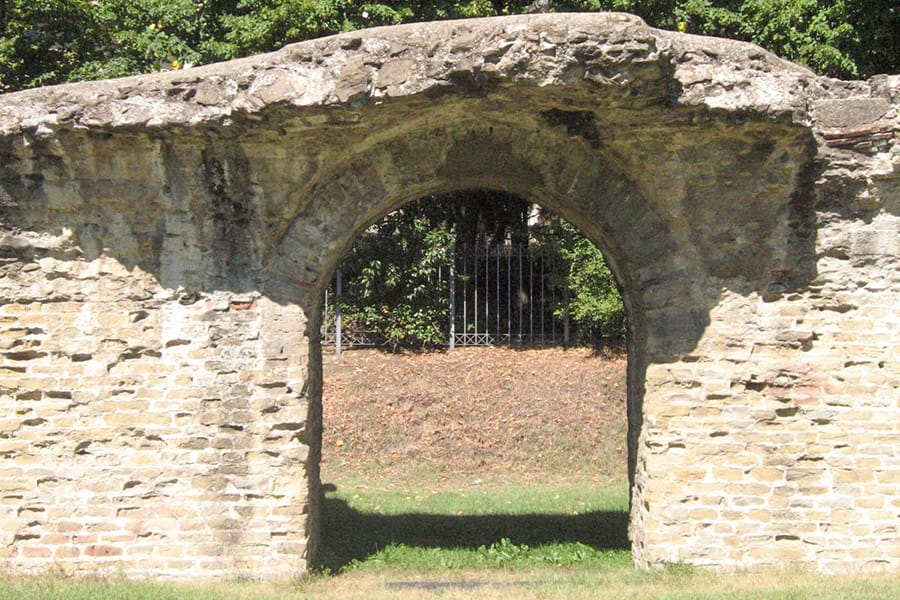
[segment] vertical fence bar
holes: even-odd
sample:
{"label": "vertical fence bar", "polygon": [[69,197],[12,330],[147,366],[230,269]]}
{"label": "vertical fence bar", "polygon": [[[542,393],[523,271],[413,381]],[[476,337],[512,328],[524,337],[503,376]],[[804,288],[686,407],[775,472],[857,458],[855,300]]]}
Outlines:
{"label": "vertical fence bar", "polygon": [[341,306],[342,284],[342,275],[340,265],[336,272],[336,288],[335,317],[335,354],[340,358],[342,341],[341,337],[342,333],[342,315]]}
{"label": "vertical fence bar", "polygon": [[479,331],[478,312],[479,307],[478,286],[478,277],[479,273],[478,264],[478,254],[477,243],[473,249],[474,275],[474,329],[476,344]]}
{"label": "vertical fence bar", "polygon": [[528,249],[529,277],[529,329],[530,343],[534,344],[534,304],[533,300],[534,296],[533,291],[533,272],[534,274],[533,264],[534,253],[529,243]]}
{"label": "vertical fence bar", "polygon": [[[554,345],[557,343],[556,332],[556,319],[555,314],[551,314],[551,323],[552,337]],[[557,293],[555,284],[552,289],[551,298],[551,303],[555,308],[556,295]],[[557,268],[554,264],[554,268]]]}
{"label": "vertical fence bar", "polygon": [[518,258],[518,269],[517,296],[518,306],[518,341],[521,345],[523,330],[523,316],[524,292],[522,278],[523,269],[522,266],[522,245],[520,245],[517,252]]}
{"label": "vertical fence bar", "polygon": [[466,335],[468,334],[467,307],[468,275],[467,247],[463,245],[463,249],[461,254],[462,260],[463,300],[462,315],[463,313],[462,342],[465,346]]}
{"label": "vertical fence bar", "polygon": [[546,345],[545,334],[545,317],[546,309],[544,288],[545,290],[544,269],[544,257],[539,255],[540,265],[540,297],[541,301],[540,316],[540,336],[542,345]]}
{"label": "vertical fence bar", "polygon": [[510,345],[512,344],[512,335],[511,318],[512,314],[511,303],[511,263],[512,247],[508,246],[506,255],[507,261],[507,340]]}
{"label": "vertical fence bar", "polygon": [[490,256],[490,245],[486,243],[485,248],[485,299],[485,331],[487,335],[485,339],[486,343],[490,343],[491,334],[490,330],[491,326],[490,301],[490,291],[491,287],[490,269],[491,265]]}
{"label": "vertical fence bar", "polygon": [[496,293],[495,297],[496,311],[496,329],[497,343],[500,343],[500,336],[501,302],[500,273],[500,250],[501,246],[497,245],[494,249],[495,255],[496,281]]}
{"label": "vertical fence bar", "polygon": [[455,246],[450,259],[449,272],[449,323],[450,327],[449,332],[449,344],[448,348],[451,352],[455,347],[455,313],[456,297],[455,293],[456,289],[455,258]]}

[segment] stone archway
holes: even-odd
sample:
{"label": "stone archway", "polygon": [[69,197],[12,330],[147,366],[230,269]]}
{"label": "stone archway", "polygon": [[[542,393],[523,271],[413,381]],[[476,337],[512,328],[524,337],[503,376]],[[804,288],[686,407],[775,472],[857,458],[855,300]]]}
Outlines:
{"label": "stone archway", "polygon": [[751,45],[657,31],[626,14],[580,14],[433,23],[358,32],[292,46],[277,53],[175,73],[52,88],[5,96],[0,107],[0,246],[2,253],[0,348],[5,514],[0,536],[15,569],[114,567],[132,575],[281,577],[302,570],[316,543],[318,453],[321,441],[321,358],[316,339],[321,289],[343,252],[367,225],[403,203],[431,193],[478,187],[507,191],[557,210],[603,248],[622,287],[634,331],[629,352],[629,469],[634,483],[630,531],[638,564],[678,561],[729,569],[808,564],[827,571],[897,566],[897,402],[900,374],[897,360],[898,240],[898,78],[846,83],[820,79]]}
{"label": "stone archway", "polygon": [[[643,505],[645,475],[639,472],[647,363],[678,361],[683,354],[693,352],[709,321],[709,310],[720,302],[720,290],[713,287],[711,297],[706,297],[698,280],[706,260],[735,260],[725,256],[697,256],[695,248],[678,239],[677,221],[663,218],[632,180],[657,177],[647,165],[638,173],[622,173],[590,142],[557,121],[588,122],[593,136],[616,125],[598,124],[576,109],[529,109],[524,101],[510,100],[522,109],[520,115],[535,114],[533,121],[509,125],[480,110],[478,125],[461,118],[435,132],[416,126],[416,137],[387,138],[382,144],[365,148],[363,157],[354,156],[335,166],[333,178],[327,178],[278,244],[266,276],[282,291],[288,284],[314,289],[308,314],[319,315],[320,291],[329,280],[340,257],[369,224],[410,198],[409,194],[439,194],[458,189],[492,187],[560,212],[603,249],[620,281],[634,331],[630,346],[630,415],[629,472],[632,480],[635,506]],[[763,131],[747,135],[725,129],[724,140],[695,135],[691,141],[716,157],[718,144],[745,148],[748,161],[755,144],[777,147],[781,128],[766,143]],[[711,169],[712,160],[693,165],[672,165],[688,180],[693,175],[711,178],[732,176],[734,165],[723,161]],[[782,177],[782,198],[788,198],[797,172],[784,171],[771,178]],[[694,384],[668,374],[658,385],[677,389]],[[641,532],[641,510],[633,511],[632,532]],[[665,297],[659,302],[645,300],[645,288]],[[313,249],[317,254],[309,264],[298,263],[295,257],[307,255]],[[318,359],[311,360],[312,379],[318,379]],[[769,212],[767,226],[777,230],[777,218]],[[636,556],[642,561],[643,546],[635,545]],[[759,195],[752,187],[743,189],[753,197]],[[311,275],[307,282],[296,275],[302,272]],[[799,155],[792,162],[803,164]],[[310,331],[318,330],[316,320]]]}

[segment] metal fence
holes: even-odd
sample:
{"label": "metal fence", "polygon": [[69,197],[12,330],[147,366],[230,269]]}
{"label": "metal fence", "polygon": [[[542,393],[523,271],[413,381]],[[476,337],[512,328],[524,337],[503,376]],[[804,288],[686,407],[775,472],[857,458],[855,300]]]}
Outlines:
{"label": "metal fence", "polygon": [[[448,347],[500,345],[522,346],[569,345],[574,333],[567,315],[557,316],[555,309],[566,302],[567,287],[564,283],[568,267],[557,253],[548,252],[537,244],[505,244],[497,245],[479,244],[472,246],[457,246],[454,259],[441,270],[440,278],[447,277],[451,280],[446,323]],[[348,347],[380,346],[385,343],[375,332],[349,330],[343,326],[340,306],[344,289],[343,272],[339,267],[332,284],[325,294],[325,317],[322,334],[322,345],[333,345],[337,353]]]}

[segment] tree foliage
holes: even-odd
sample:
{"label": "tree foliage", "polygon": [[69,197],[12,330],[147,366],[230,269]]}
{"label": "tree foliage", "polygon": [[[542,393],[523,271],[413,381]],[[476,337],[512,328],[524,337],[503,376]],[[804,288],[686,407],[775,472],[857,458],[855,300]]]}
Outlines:
{"label": "tree foliage", "polygon": [[487,243],[498,243],[505,240],[528,241],[527,217],[529,205],[516,197],[491,191],[469,190],[421,200],[407,205],[390,214],[364,232],[343,261],[344,291],[342,298],[343,315],[349,327],[362,331],[371,331],[393,347],[426,347],[446,344],[448,334],[446,326],[449,318],[450,265],[456,260],[456,248]]}
{"label": "tree foliage", "polygon": [[626,333],[627,325],[626,311],[617,283],[600,250],[570,223],[554,215],[545,214],[541,222],[532,232],[540,251],[551,259],[558,258],[562,268],[559,272],[551,273],[547,283],[555,289],[556,302],[553,308],[555,316],[562,319],[567,318],[574,322],[578,343],[594,343],[601,339],[623,339]]}
{"label": "tree foliage", "polygon": [[347,18],[348,3],[340,0],[240,0],[233,12],[222,15],[221,20],[225,35],[217,50],[221,58],[230,58],[274,50],[288,43],[314,38],[354,28]]}
{"label": "tree foliage", "polygon": [[2,13],[2,35],[0,39],[0,91],[34,87],[66,80],[70,73],[78,71],[85,63],[100,59],[107,44],[103,15],[86,0],[12,0],[4,3]]}
{"label": "tree foliage", "polygon": [[236,0],[207,0],[199,2],[190,0],[4,0],[0,25],[0,91],[9,91],[42,85],[136,74],[165,69],[175,69],[220,59],[220,41],[226,34],[222,18],[235,10]]}
{"label": "tree foliage", "polygon": [[817,0],[748,0],[741,2],[712,2],[708,0],[689,0],[680,4],[675,10],[676,27],[691,32],[750,41],[766,48],[782,57],[808,66],[818,72],[835,76],[851,77],[860,75],[860,69],[854,56],[858,51],[858,28],[850,21],[849,4],[855,4],[854,0],[837,0],[833,2],[821,2]]}
{"label": "tree foliage", "polygon": [[[468,190],[413,202],[392,213],[368,229],[358,240],[341,265],[343,288],[341,301],[344,322],[349,329],[372,332],[393,347],[422,348],[446,344],[448,333],[451,264],[460,273],[464,253],[471,266],[470,249],[488,244],[530,244],[547,269],[537,285],[543,285],[545,298],[555,298],[551,311],[560,320],[569,320],[577,334],[577,342],[591,343],[603,338],[622,339],[626,326],[625,311],[613,277],[605,263],[601,252],[569,223],[551,214],[543,213],[538,224],[528,225],[533,206],[514,196],[494,191]],[[461,279],[459,292],[463,286],[483,285]]]}
{"label": "tree foliage", "polygon": [[[532,0],[386,0],[377,3],[363,0],[0,0],[0,91],[10,91],[50,84],[133,74],[211,62],[275,50],[284,44],[360,28],[419,21],[522,13],[531,6]],[[842,77],[864,77],[879,73],[900,73],[900,3],[893,0],[609,0],[553,0],[551,11],[622,11],[636,13],[653,26],[754,42],[788,59],[805,64],[820,74]]]}
{"label": "tree foliage", "polygon": [[344,292],[340,300],[346,323],[353,329],[374,332],[393,348],[438,346],[446,341],[449,304],[449,278],[441,276],[453,259],[455,232],[453,226],[431,219],[419,204],[408,209],[395,211],[370,228],[357,242],[345,258],[341,268],[344,275]]}

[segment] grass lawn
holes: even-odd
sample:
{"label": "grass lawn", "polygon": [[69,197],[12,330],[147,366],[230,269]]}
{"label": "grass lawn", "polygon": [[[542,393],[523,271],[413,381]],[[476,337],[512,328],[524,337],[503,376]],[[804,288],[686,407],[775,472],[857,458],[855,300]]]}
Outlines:
{"label": "grass lawn", "polygon": [[900,579],[896,576],[825,577],[817,575],[794,573],[720,576],[678,568],[645,572],[626,567],[611,567],[607,569],[541,568],[459,571],[440,573],[374,569],[358,571],[335,577],[316,576],[304,581],[280,584],[237,582],[209,585],[160,584],[113,581],[79,581],[64,579],[20,579],[0,581],[0,597],[5,599],[126,600],[170,600],[289,599],[354,600],[438,598],[443,599],[614,599],[705,599],[748,600],[755,599],[864,600],[884,600],[900,597]]}
{"label": "grass lawn", "polygon": [[402,491],[349,484],[326,496],[322,571],[296,581],[268,584],[240,581],[203,585],[164,584],[121,581],[114,577],[93,581],[53,577],[0,579],[0,598],[21,599],[147,600],[192,599],[301,599],[456,598],[575,599],[612,598],[723,599],[873,599],[900,598],[900,574],[836,577],[793,571],[780,573],[719,575],[679,565],[649,571],[633,568],[626,535],[628,501],[622,489],[587,482],[551,486],[534,485],[472,486],[464,490]]}
{"label": "grass lawn", "polygon": [[578,566],[631,565],[630,546],[627,538],[628,500],[624,485],[599,487],[589,483],[570,483],[556,486],[526,485],[485,486],[473,485],[463,490],[444,490],[417,486],[414,491],[369,488],[362,485],[351,485],[325,496],[321,567],[331,573],[388,568],[422,570],[505,568],[525,568],[547,566]]}

